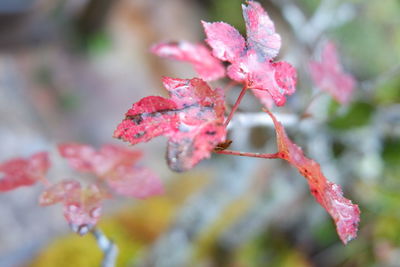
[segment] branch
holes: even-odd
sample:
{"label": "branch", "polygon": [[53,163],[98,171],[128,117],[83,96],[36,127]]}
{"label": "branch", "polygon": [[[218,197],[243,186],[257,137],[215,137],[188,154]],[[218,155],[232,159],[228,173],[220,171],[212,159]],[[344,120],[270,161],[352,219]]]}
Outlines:
{"label": "branch", "polygon": [[112,241],[108,239],[100,229],[96,228],[94,228],[91,232],[96,239],[98,245],[101,250],[103,251],[104,255],[103,260],[101,266],[104,267],[112,267],[116,266],[116,262],[118,251],[118,249],[116,245]]}
{"label": "branch", "polygon": [[248,89],[247,84],[245,84],[242,89],[231,111],[228,117],[224,123],[225,126],[227,126],[233,117],[233,116],[239,105],[245,94],[247,89]]}
{"label": "branch", "polygon": [[249,157],[261,158],[270,159],[275,159],[280,158],[280,154],[278,153],[271,154],[263,153],[242,152],[238,151],[228,150],[222,150],[220,151],[214,151],[214,153],[220,154],[231,155]]}

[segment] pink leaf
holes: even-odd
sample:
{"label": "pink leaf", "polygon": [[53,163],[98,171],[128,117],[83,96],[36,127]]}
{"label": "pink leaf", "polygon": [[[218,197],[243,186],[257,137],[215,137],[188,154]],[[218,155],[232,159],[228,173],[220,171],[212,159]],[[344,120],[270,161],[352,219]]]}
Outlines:
{"label": "pink leaf", "polygon": [[280,35],[275,32],[274,24],[262,7],[258,2],[253,1],[249,1],[247,6],[242,4],[243,16],[246,24],[247,40],[248,49],[256,51],[257,55],[265,60],[268,60],[276,57],[279,52],[281,45],[281,39]]}
{"label": "pink leaf", "polygon": [[101,214],[102,205],[101,204],[102,200],[109,197],[109,196],[96,185],[92,184],[83,189],[78,181],[70,180],[64,180],[64,181],[49,187],[41,194],[39,201],[40,204],[45,206],[54,204],[60,201],[64,206],[64,216],[73,231],[81,235],[85,234],[95,226]]}
{"label": "pink leaf", "polygon": [[244,39],[241,35],[235,28],[230,25],[226,23],[220,22],[210,23],[202,21],[203,26],[207,37],[206,42],[212,47],[214,56],[224,61],[232,62],[242,56],[244,52],[246,44]]}
{"label": "pink leaf", "polygon": [[272,63],[272,59],[278,54],[281,44],[281,38],[275,31],[274,25],[267,14],[263,9],[260,4],[254,1],[249,1],[247,6],[243,5],[243,15],[246,23],[247,39],[247,44],[237,30],[228,24],[220,22],[214,23],[203,23],[207,37],[206,41],[211,47],[215,56],[222,60],[230,62],[227,73],[230,78],[240,83],[244,83],[250,88],[261,89],[254,92],[255,96],[259,98],[264,105],[270,108],[270,98],[272,98],[276,105],[281,106],[286,103],[286,97],[294,93],[296,84],[297,77],[296,70],[289,64],[285,62]]}
{"label": "pink leaf", "polygon": [[79,182],[75,180],[64,180],[62,181],[49,187],[43,191],[39,198],[39,204],[42,206],[47,206],[66,201],[67,199],[71,198],[71,195],[74,195],[76,191],[80,190],[81,186]]}
{"label": "pink leaf", "polygon": [[34,184],[38,181],[45,178],[44,177],[50,167],[50,163],[47,152],[41,152],[35,154],[30,157],[25,159],[21,158],[15,158],[0,164],[0,192],[9,191],[22,186],[29,186]]}
{"label": "pink leaf", "polygon": [[90,146],[76,143],[66,143],[58,145],[58,148],[61,155],[68,160],[69,164],[75,169],[79,171],[94,173],[99,176],[103,176],[113,169],[117,166],[122,164],[127,165],[133,165],[142,155],[142,153],[138,151],[134,151],[120,146],[108,144],[103,146],[100,150],[97,151]]}
{"label": "pink leaf", "polygon": [[[223,125],[224,115],[224,98],[222,90],[212,90],[205,82],[200,79],[176,79],[165,77],[163,80],[164,85],[170,93],[170,99],[151,97],[155,101],[147,101],[148,106],[141,105],[141,109],[137,109],[138,103],[143,103],[143,99],[133,105],[133,107],[126,113],[126,117],[118,126],[114,134],[115,137],[134,144],[152,139],[154,137],[161,135],[169,136],[169,142],[167,155],[170,168],[176,171],[184,171],[196,165],[200,160],[210,157],[212,149],[219,143],[225,141],[226,131]],[[160,103],[169,103],[167,108],[164,104],[157,104]],[[136,136],[139,131],[143,134]],[[155,99],[159,99],[158,103]]]}
{"label": "pink leaf", "polygon": [[350,75],[342,71],[342,67],[339,61],[336,46],[331,42],[327,42],[324,47],[322,53],[320,62],[316,61],[310,62],[310,66],[311,76],[316,86],[332,95],[338,102],[342,104],[346,104],[350,102],[352,95],[354,91],[356,82],[354,78]]}
{"label": "pink leaf", "polygon": [[208,122],[200,123],[190,129],[186,132],[179,132],[175,134],[169,139],[167,153],[167,162],[171,169],[177,171],[182,171],[191,169],[199,162],[203,159],[210,157],[210,153],[216,146],[218,144],[225,141],[226,130],[221,121],[215,120]]}
{"label": "pink leaf", "polygon": [[[232,79],[239,82],[247,82],[248,88],[256,88],[260,90],[253,90],[254,95],[259,98],[263,104],[268,104],[266,99],[268,98],[265,93],[269,93],[276,105],[281,106],[286,103],[286,96],[293,94],[295,90],[297,75],[295,68],[288,63],[284,62],[280,62],[272,63],[268,61],[260,62],[256,53],[252,51],[248,51],[247,57],[244,57],[234,62],[228,69],[228,76]],[[266,92],[258,92],[263,89]]]}
{"label": "pink leaf", "polygon": [[189,62],[193,65],[196,71],[203,80],[209,81],[216,80],[223,77],[225,75],[225,71],[224,67],[219,60],[212,56],[211,52],[205,45],[201,44],[193,44],[186,42],[181,42],[177,43],[162,43],[152,46],[151,51],[152,52],[159,56],[172,59]]}
{"label": "pink leaf", "polygon": [[123,166],[123,165],[116,168],[112,175],[106,177],[107,184],[117,193],[124,196],[130,197],[141,198],[145,198],[156,195],[161,195],[164,191],[163,186],[158,176],[154,174],[151,170],[143,167],[137,167]]}
{"label": "pink leaf", "polygon": [[279,157],[286,160],[295,167],[307,179],[312,194],[318,202],[331,216],[336,224],[337,232],[344,245],[356,237],[357,233],[358,224],[360,220],[360,211],[357,205],[344,197],[340,186],[328,181],[322,172],[319,164],[304,156],[302,149],[291,141],[288,137],[282,124],[277,121],[273,114],[267,111],[274,123],[277,135],[277,141],[279,153]]}
{"label": "pink leaf", "polygon": [[[116,193],[126,196],[143,198],[162,193],[163,189],[161,182],[158,177],[149,170],[137,166],[137,161],[143,154],[138,151],[133,151],[129,149],[115,145],[105,145],[97,151],[88,145],[69,143],[71,144],[63,144],[59,145],[59,150],[62,156],[68,159],[70,165],[78,171],[91,172],[95,174],[105,181]],[[61,183],[52,191],[53,195],[57,192],[68,192],[67,187],[71,187],[70,182],[66,183]],[[49,199],[48,195],[44,195],[45,199]],[[51,205],[55,201],[50,201]]]}
{"label": "pink leaf", "polygon": [[296,87],[297,75],[296,69],[290,64],[286,62],[274,62],[272,64],[275,71],[274,76],[278,87],[287,95],[292,95],[295,91]]}

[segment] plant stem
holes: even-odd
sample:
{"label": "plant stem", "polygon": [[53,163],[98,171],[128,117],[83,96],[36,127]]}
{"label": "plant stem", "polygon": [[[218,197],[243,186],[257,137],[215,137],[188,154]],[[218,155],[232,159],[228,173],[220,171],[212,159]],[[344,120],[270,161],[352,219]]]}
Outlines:
{"label": "plant stem", "polygon": [[250,88],[248,89],[255,90],[264,91],[269,93],[269,90],[268,89],[260,88]]}
{"label": "plant stem", "polygon": [[229,123],[231,120],[241,101],[245,94],[248,87],[247,86],[247,82],[243,87],[230,113],[224,124],[225,126],[226,127]]}
{"label": "plant stem", "polygon": [[101,230],[97,228],[94,228],[91,232],[94,236],[100,249],[102,250],[104,255],[101,267],[112,267],[116,266],[116,260],[118,252],[118,249],[116,245],[111,240],[107,238]]}
{"label": "plant stem", "polygon": [[223,150],[221,151],[214,151],[214,153],[221,154],[229,155],[242,156],[259,158],[274,159],[279,158],[279,153],[268,154],[266,153],[258,153],[244,152],[229,150]]}

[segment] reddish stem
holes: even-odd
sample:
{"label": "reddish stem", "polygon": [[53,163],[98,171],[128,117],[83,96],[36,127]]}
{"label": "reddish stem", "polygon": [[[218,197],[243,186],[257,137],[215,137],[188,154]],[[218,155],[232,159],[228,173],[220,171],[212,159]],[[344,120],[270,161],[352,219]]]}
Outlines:
{"label": "reddish stem", "polygon": [[228,125],[232,118],[239,105],[245,94],[248,87],[247,86],[247,82],[243,87],[230,113],[224,124],[225,128]]}
{"label": "reddish stem", "polygon": [[220,154],[230,155],[241,156],[251,157],[260,158],[273,159],[280,158],[279,153],[268,154],[264,153],[258,153],[244,152],[229,150],[224,150],[220,151],[214,151],[215,153]]}
{"label": "reddish stem", "polygon": [[250,88],[248,89],[255,90],[264,91],[269,93],[269,90],[268,89],[260,88]]}

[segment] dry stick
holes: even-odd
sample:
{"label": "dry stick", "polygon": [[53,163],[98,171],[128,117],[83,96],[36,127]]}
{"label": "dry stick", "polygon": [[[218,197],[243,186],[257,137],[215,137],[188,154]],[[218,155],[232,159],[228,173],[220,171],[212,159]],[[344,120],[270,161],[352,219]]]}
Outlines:
{"label": "dry stick", "polygon": [[274,159],[280,158],[280,154],[279,152],[271,154],[263,153],[258,153],[244,152],[229,150],[224,150],[220,151],[214,151],[214,153],[221,154],[229,155],[242,156],[259,158]]}
{"label": "dry stick", "polygon": [[233,116],[235,111],[236,111],[241,101],[245,94],[248,87],[247,86],[247,82],[243,87],[238,98],[237,99],[229,115],[224,124],[226,128]]}
{"label": "dry stick", "polygon": [[94,228],[91,232],[94,236],[100,249],[102,250],[104,255],[103,260],[101,266],[104,267],[112,267],[116,266],[116,258],[117,260],[118,249],[116,245],[112,241],[108,239],[100,229],[96,228]]}

